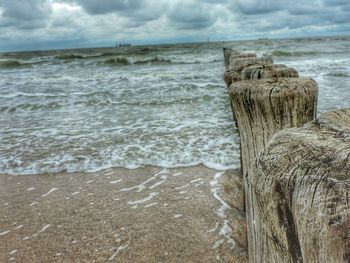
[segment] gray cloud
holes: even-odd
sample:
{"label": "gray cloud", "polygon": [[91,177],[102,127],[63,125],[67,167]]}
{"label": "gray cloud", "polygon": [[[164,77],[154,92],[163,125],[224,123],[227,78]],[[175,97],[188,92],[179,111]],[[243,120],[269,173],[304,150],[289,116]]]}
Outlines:
{"label": "gray cloud", "polygon": [[113,12],[122,11],[132,11],[141,7],[143,1],[137,0],[101,0],[74,0],[73,2],[77,3],[78,4],[84,8],[89,14],[96,15],[105,14]]}
{"label": "gray cloud", "polygon": [[273,36],[278,37],[299,36],[313,34],[323,34],[341,32],[350,32],[350,0],[193,0],[0,0],[0,49],[15,43],[23,43],[23,47],[45,42],[48,46],[57,47],[66,47],[75,43],[79,46],[107,45],[118,39],[125,39],[137,43],[148,42],[183,41],[203,38],[208,36],[212,39],[219,39],[246,38],[260,36]]}
{"label": "gray cloud", "polygon": [[[266,14],[275,13],[279,11],[285,11],[291,14],[296,15],[310,14],[311,15],[316,13],[319,11],[327,10],[324,6],[322,0],[305,1],[303,0],[238,0],[230,4],[231,9],[238,13],[245,15],[259,15]],[[340,2],[345,0],[334,0]],[[332,0],[324,0],[327,1],[334,1]]]}
{"label": "gray cloud", "polygon": [[2,8],[2,12],[0,18],[0,27],[13,27],[17,29],[28,31],[47,26],[46,25],[47,20],[52,12],[52,8],[47,0],[29,0],[25,1],[17,0],[8,1],[4,0],[0,0],[0,7]]}
{"label": "gray cloud", "polygon": [[169,20],[172,25],[177,28],[182,29],[198,29],[205,28],[214,24],[216,20],[216,18],[210,11],[206,6],[197,2],[186,2],[182,1],[176,3],[170,11],[168,15]]}
{"label": "gray cloud", "polygon": [[0,0],[0,5],[3,9],[2,15],[4,18],[8,18],[12,19],[29,21],[34,20],[38,20],[47,18],[51,13],[52,10],[50,5],[47,0],[28,0],[24,1],[20,0],[10,0],[12,1],[4,0]]}
{"label": "gray cloud", "polygon": [[332,6],[345,5],[349,5],[349,1],[347,0],[324,0],[323,2],[328,6]]}
{"label": "gray cloud", "polygon": [[279,1],[269,0],[239,0],[237,1],[232,3],[232,7],[237,10],[238,10],[244,14],[249,15],[260,14],[264,14],[269,13],[282,9],[284,5],[285,4],[283,0]]}
{"label": "gray cloud", "polygon": [[65,3],[72,3],[76,4],[80,6],[90,15],[104,15],[114,13],[124,17],[129,17],[133,19],[129,24],[137,25],[143,22],[154,20],[160,17],[164,10],[165,5],[162,0],[158,1],[146,0],[88,0],[56,0]]}

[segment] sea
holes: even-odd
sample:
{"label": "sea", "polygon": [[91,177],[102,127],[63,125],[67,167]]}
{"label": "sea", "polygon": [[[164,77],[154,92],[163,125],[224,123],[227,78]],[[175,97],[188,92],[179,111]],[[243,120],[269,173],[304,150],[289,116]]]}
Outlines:
{"label": "sea", "polygon": [[136,168],[148,165],[163,167],[178,167],[202,165],[218,170],[239,168],[239,138],[233,119],[226,87],[222,77],[224,72],[223,47],[230,47],[239,51],[271,55],[276,63],[281,63],[298,70],[301,76],[315,79],[319,86],[318,112],[350,106],[350,36],[333,37],[284,39],[266,39],[243,41],[137,46],[114,48],[99,48],[0,53],[0,174],[24,175],[69,172],[94,172],[113,167]]}

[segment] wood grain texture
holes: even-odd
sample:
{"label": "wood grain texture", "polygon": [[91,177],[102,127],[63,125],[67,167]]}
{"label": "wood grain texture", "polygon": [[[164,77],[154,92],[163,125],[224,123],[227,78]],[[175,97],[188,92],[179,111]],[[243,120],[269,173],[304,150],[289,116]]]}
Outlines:
{"label": "wood grain texture", "polygon": [[272,64],[274,60],[270,57],[264,57],[258,58],[253,56],[253,54],[245,54],[243,55],[231,56],[230,59],[230,63],[228,69],[229,70],[233,70],[239,72],[240,72],[245,68],[254,65],[265,65]]}
{"label": "wood grain texture", "polygon": [[254,169],[249,174],[247,179],[251,192],[251,219],[254,223],[251,229],[253,238],[248,242],[254,242],[255,254],[254,262],[314,262],[327,263],[350,262],[350,128],[350,108],[324,113],[316,120],[300,128],[287,129],[277,133],[259,156]]}
{"label": "wood grain texture", "polygon": [[285,65],[277,64],[271,64],[267,65],[256,65],[247,67],[241,71],[241,80],[255,80],[259,79],[278,78],[298,78],[299,76],[298,72],[295,69],[286,67]]}
{"label": "wood grain texture", "polygon": [[240,136],[241,144],[242,171],[245,175],[255,162],[255,160],[259,153],[264,148],[275,133],[280,130],[292,127],[299,127],[316,117],[316,113],[317,95],[318,91],[317,84],[314,80],[298,78],[282,78],[277,80],[273,79],[242,81],[234,82],[229,89],[229,94],[231,98],[232,106],[236,118]]}
{"label": "wood grain texture", "polygon": [[[240,53],[234,50],[228,48],[224,48],[223,53],[224,53],[224,57],[225,65],[226,70],[224,74],[224,80],[227,86],[230,86],[233,82],[241,80],[241,72],[243,68],[244,70],[245,65],[254,65],[258,63],[262,64],[266,64],[267,61],[265,59],[258,59],[256,54],[254,53]],[[272,61],[269,57],[269,61],[273,62]]]}
{"label": "wood grain texture", "polygon": [[[273,136],[280,131],[288,128],[299,127],[316,118],[318,88],[316,82],[311,79],[299,78],[297,71],[284,65],[274,65],[271,58],[258,58],[252,55],[241,56],[226,50],[225,62],[227,60],[226,71],[223,78],[229,87],[229,92],[234,119],[238,128],[241,142],[241,166],[243,177],[243,183],[245,191],[245,206],[247,222],[247,234],[249,262],[318,262],[316,261],[304,261],[303,255],[301,251],[302,243],[296,234],[298,230],[293,218],[293,209],[287,209],[284,200],[285,190],[280,183],[273,190],[269,184],[263,184],[256,179],[257,171],[257,158],[268,144]],[[264,211],[274,205],[277,212],[280,228],[273,228],[275,218],[269,221],[269,214]],[[256,188],[265,193],[271,193],[275,190],[275,196],[268,196],[270,202],[262,203],[255,194]],[[286,157],[292,153],[293,149],[285,148]],[[276,171],[271,171],[271,178],[280,176]],[[270,233],[266,235],[268,227],[272,227]],[[310,192],[303,197],[310,198]],[[265,216],[263,222],[261,216]],[[263,208],[265,204],[269,207]],[[276,237],[281,238],[280,242]],[[281,249],[285,253],[280,253]]]}

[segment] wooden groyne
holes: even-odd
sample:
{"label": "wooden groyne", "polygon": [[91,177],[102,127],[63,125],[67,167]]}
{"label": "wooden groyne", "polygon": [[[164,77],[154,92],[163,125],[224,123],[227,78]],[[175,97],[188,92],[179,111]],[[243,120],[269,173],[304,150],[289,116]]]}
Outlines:
{"label": "wooden groyne", "polygon": [[296,70],[283,65],[275,65],[270,57],[258,58],[255,53],[243,54],[230,49],[224,49],[225,67],[224,79],[228,87],[235,121],[238,128],[241,142],[241,165],[245,195],[249,262],[277,262],[350,262],[350,192],[350,110],[340,110],[326,113],[316,119],[318,87],[313,79],[300,78]]}
{"label": "wooden groyne", "polygon": [[247,180],[254,192],[254,218],[255,222],[253,230],[255,237],[253,246],[257,256],[252,262],[310,262],[329,263],[350,262],[350,128],[350,109],[345,109],[325,113],[315,120],[299,128],[287,129],[277,133],[261,153],[252,172],[250,172]]}

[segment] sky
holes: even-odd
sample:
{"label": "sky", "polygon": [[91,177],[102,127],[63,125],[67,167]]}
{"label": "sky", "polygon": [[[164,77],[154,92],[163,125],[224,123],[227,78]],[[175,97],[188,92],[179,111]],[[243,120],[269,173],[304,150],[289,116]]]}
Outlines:
{"label": "sky", "polygon": [[117,42],[129,42],[133,44],[152,44],[206,41],[208,37],[213,41],[241,40],[265,37],[274,38],[334,35],[350,35],[350,0],[0,0],[0,51],[49,49],[112,46]]}

